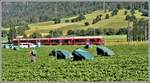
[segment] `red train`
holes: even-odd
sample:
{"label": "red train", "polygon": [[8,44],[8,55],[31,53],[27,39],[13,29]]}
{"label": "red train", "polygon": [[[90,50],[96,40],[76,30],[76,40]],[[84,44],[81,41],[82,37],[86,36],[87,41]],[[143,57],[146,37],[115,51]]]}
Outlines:
{"label": "red train", "polygon": [[102,36],[92,36],[90,37],[69,37],[55,38],[30,38],[22,39],[24,38],[13,39],[13,44],[18,45],[20,43],[30,43],[37,44],[37,42],[39,42],[43,45],[84,45],[88,42],[93,45],[104,45],[104,40]]}

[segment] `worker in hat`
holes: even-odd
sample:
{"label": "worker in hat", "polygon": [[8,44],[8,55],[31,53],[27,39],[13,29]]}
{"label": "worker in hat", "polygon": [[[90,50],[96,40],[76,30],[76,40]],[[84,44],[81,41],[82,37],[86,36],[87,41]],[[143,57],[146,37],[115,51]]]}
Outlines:
{"label": "worker in hat", "polygon": [[30,50],[31,62],[36,62],[36,59],[37,53],[35,49],[36,48],[30,48]]}

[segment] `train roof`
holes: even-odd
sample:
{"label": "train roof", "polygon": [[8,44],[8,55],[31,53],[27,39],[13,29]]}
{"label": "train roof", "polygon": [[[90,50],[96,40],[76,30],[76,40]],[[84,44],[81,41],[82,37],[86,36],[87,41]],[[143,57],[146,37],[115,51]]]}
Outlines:
{"label": "train roof", "polygon": [[103,38],[103,36],[78,36],[74,37],[65,37],[53,38],[17,38],[12,40],[19,40],[17,39],[22,40],[28,40],[26,39],[31,40],[36,40],[34,39],[39,40],[44,39],[42,40],[47,39],[72,39],[77,38],[81,39],[86,38]]}
{"label": "train roof", "polygon": [[[74,37],[60,37],[60,39],[64,38],[68,39],[79,38],[104,38],[101,36],[78,36]],[[50,38],[53,39],[57,39],[55,38]],[[58,39],[59,39],[59,38],[58,37]]]}

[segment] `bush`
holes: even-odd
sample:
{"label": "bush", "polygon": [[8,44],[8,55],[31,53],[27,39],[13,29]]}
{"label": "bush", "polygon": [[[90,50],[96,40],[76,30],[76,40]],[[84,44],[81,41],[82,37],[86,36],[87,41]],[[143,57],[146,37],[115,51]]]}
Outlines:
{"label": "bush", "polygon": [[60,22],[62,21],[58,18],[55,18],[54,20],[53,18],[54,24],[62,23]]}
{"label": "bush", "polygon": [[96,18],[99,22],[101,19],[102,15],[101,14],[97,16]]}
{"label": "bush", "polygon": [[86,35],[86,31],[82,29],[81,30],[77,30],[76,33],[77,36],[85,36]]}
{"label": "bush", "polygon": [[41,38],[43,36],[39,33],[35,32],[33,33],[28,37],[35,38]]}
{"label": "bush", "polygon": [[125,9],[124,14],[124,15],[128,15],[126,14],[128,13]]}
{"label": "bush", "polygon": [[85,19],[87,18],[83,15],[81,14],[76,18],[72,19],[71,22],[76,22],[80,21],[84,19]]}
{"label": "bush", "polygon": [[135,15],[131,15],[131,21],[133,21],[137,19]]}
{"label": "bush", "polygon": [[130,15],[127,15],[125,19],[125,20],[129,20],[130,19]]}
{"label": "bush", "polygon": [[130,11],[132,15],[135,14],[135,10],[132,8]]}
{"label": "bush", "polygon": [[1,35],[2,37],[6,37],[7,35],[7,31],[3,30],[2,29]]}
{"label": "bush", "polygon": [[139,11],[137,12],[142,12],[142,9],[140,8],[136,9]]}
{"label": "bush", "polygon": [[119,10],[115,8],[112,12],[111,14],[112,16],[117,15],[118,11]]}
{"label": "bush", "polygon": [[102,35],[103,34],[103,30],[99,28],[100,29],[95,29],[95,35]]}
{"label": "bush", "polygon": [[100,21],[102,16],[103,15],[98,15],[94,20],[93,18],[92,24],[94,24]]}
{"label": "bush", "polygon": [[106,14],[105,19],[109,19],[109,14]]}
{"label": "bush", "polygon": [[88,28],[86,31],[86,35],[91,36],[95,35],[95,29],[91,28]]}
{"label": "bush", "polygon": [[68,23],[69,21],[70,20],[65,20],[65,23]]}
{"label": "bush", "polygon": [[103,29],[104,34],[107,35],[114,35],[115,34],[115,30],[112,28],[107,28]]}
{"label": "bush", "polygon": [[8,33],[8,41],[11,42],[12,42],[13,39],[16,38],[17,35],[15,27],[11,27]]}
{"label": "bush", "polygon": [[120,28],[116,33],[116,35],[120,35],[127,34],[127,30],[128,32],[127,28]]}
{"label": "bush", "polygon": [[92,24],[98,23],[97,22],[97,20],[95,19],[93,19]]}
{"label": "bush", "polygon": [[24,32],[23,37],[23,38],[27,38],[27,36]]}
{"label": "bush", "polygon": [[45,37],[59,37],[63,35],[62,31],[58,30],[50,30],[48,35]]}
{"label": "bush", "polygon": [[86,19],[86,17],[84,15],[80,14],[79,17],[77,17],[79,20],[80,21],[84,19]]}
{"label": "bush", "polygon": [[117,4],[117,8],[120,9],[122,8],[120,4]]}
{"label": "bush", "polygon": [[91,25],[89,23],[89,22],[85,22],[85,26]]}
{"label": "bush", "polygon": [[75,35],[75,31],[71,30],[68,30],[67,33],[67,35]]}
{"label": "bush", "polygon": [[148,10],[143,10],[145,9],[141,10],[142,14],[142,16],[147,16],[148,18]]}

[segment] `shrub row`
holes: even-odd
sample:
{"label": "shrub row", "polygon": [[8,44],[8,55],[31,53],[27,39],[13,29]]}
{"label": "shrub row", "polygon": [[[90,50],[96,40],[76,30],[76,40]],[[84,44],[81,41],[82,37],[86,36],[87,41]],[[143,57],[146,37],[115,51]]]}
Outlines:
{"label": "shrub row", "polygon": [[127,28],[114,29],[112,28],[98,29],[89,28],[86,30],[82,30],[84,29],[78,30],[68,30],[67,35],[71,35],[82,36],[89,36],[100,35],[104,34],[102,35],[118,35],[127,34]]}

